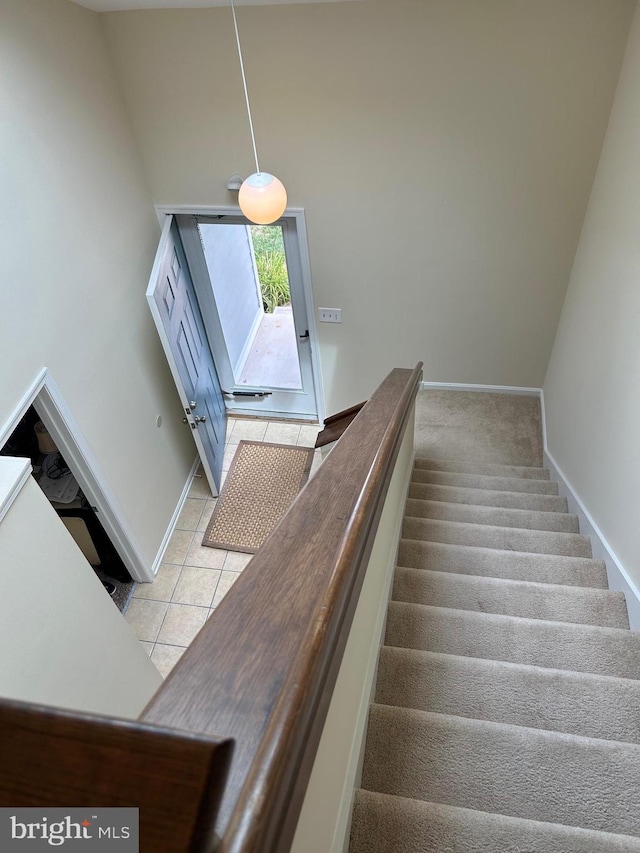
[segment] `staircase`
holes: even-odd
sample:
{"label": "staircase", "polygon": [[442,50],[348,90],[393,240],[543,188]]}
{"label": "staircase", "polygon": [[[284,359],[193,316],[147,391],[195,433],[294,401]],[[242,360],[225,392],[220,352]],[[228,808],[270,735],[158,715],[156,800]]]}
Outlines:
{"label": "staircase", "polygon": [[361,789],[356,793],[350,853],[624,853],[640,852],[640,634],[630,631],[623,593],[608,591],[605,564],[592,558],[591,546],[545,469],[528,467],[420,459],[416,461],[404,523],[384,645],[380,657],[375,703],[371,706]]}

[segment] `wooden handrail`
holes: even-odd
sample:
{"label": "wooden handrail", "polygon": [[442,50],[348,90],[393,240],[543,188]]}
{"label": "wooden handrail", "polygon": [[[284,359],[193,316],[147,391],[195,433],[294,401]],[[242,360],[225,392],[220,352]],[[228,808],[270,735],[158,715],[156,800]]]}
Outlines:
{"label": "wooden handrail", "polygon": [[315,445],[316,449],[325,446],[338,440],[365,405],[365,401],[326,418],[324,422],[324,429],[318,434]]}
{"label": "wooden handrail", "polygon": [[143,722],[235,740],[235,750],[216,828],[221,853],[285,853],[291,842],[357,602],[388,487],[422,374],[420,364],[413,370],[393,369],[347,430],[192,643],[140,717]]}
{"label": "wooden handrail", "polygon": [[26,807],[138,807],[141,851],[169,853],[211,850],[214,842],[213,831],[234,745],[230,741],[92,714],[73,712],[34,704],[3,700],[0,704],[0,806],[13,808]]}

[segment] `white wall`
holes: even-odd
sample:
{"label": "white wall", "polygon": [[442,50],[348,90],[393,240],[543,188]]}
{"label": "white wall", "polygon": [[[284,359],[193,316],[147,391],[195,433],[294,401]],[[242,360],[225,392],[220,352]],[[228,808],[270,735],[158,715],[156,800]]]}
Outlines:
{"label": "white wall", "polygon": [[[2,653],[0,672],[0,697],[135,719],[163,681],[128,625],[122,617],[33,479],[29,478],[0,524],[0,646]],[[47,559],[42,556],[43,541],[48,547]],[[0,472],[8,461],[0,456]]]}
{"label": "white wall", "polygon": [[[0,262],[2,270],[0,328],[0,429],[42,367],[47,365],[122,506],[149,562],[155,557],[196,453],[182,424],[180,406],[155,334],[144,296],[159,231],[151,199],[108,56],[98,15],[65,0],[4,0],[0,5]],[[156,416],[163,415],[164,427],[156,428]]]}
{"label": "white wall", "polygon": [[544,387],[549,451],[574,488],[636,586],[640,586],[640,368],[640,170],[637,165],[640,148],[640,14],[636,14],[604,146]]}
{"label": "white wall", "polygon": [[[238,16],[261,164],[285,181],[291,205],[306,208],[316,306],[343,308],[343,324],[318,326],[328,413],[366,398],[392,366],[412,366],[422,358],[427,380],[533,386],[542,384],[606,127],[634,4],[631,0],[370,0],[365,2],[239,7]],[[199,10],[147,11],[105,14],[102,19],[156,203],[231,204],[238,200],[225,189],[230,174],[254,170],[229,7]]]}

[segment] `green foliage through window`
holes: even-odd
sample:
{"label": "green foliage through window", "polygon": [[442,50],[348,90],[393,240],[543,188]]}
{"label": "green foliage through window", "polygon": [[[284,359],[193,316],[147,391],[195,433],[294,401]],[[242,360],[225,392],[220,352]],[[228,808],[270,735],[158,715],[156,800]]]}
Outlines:
{"label": "green foliage through window", "polygon": [[290,304],[290,294],[289,283],[283,239],[281,226],[264,226],[252,225],[251,229],[252,239],[263,302],[267,312],[271,314],[276,307]]}

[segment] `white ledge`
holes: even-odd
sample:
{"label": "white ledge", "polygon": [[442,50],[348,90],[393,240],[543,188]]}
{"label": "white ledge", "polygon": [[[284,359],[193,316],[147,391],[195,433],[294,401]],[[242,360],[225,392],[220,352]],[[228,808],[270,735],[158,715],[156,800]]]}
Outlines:
{"label": "white ledge", "polygon": [[0,521],[3,519],[9,509],[24,485],[30,477],[32,468],[30,459],[26,458],[21,458],[0,456]]}

